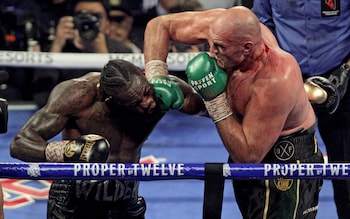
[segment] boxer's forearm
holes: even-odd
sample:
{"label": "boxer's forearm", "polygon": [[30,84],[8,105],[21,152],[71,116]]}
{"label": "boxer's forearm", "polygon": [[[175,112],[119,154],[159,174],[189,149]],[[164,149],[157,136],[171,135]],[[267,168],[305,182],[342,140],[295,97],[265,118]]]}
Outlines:
{"label": "boxer's forearm", "polygon": [[160,60],[165,62],[168,53],[170,42],[170,37],[165,27],[166,26],[161,23],[161,19],[157,17],[157,18],[152,19],[147,25],[145,32],[144,47],[144,52],[145,64],[152,60]]}

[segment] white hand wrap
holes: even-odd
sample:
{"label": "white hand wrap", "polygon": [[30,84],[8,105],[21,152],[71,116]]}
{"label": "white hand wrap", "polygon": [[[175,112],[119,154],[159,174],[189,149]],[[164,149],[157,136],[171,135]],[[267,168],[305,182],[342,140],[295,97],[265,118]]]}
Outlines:
{"label": "white hand wrap", "polygon": [[226,96],[226,92],[224,92],[212,100],[208,101],[204,101],[206,107],[209,114],[214,122],[215,123],[225,119],[233,114],[233,113],[228,103]]}
{"label": "white hand wrap", "polygon": [[158,60],[150,60],[145,66],[145,75],[148,80],[149,80],[154,77],[162,75],[167,76],[169,75],[168,71],[168,67],[166,63],[164,61]]}
{"label": "white hand wrap", "polygon": [[58,142],[52,142],[48,143],[46,148],[45,151],[46,160],[52,162],[64,162],[64,149],[66,145],[69,141],[60,141]]}

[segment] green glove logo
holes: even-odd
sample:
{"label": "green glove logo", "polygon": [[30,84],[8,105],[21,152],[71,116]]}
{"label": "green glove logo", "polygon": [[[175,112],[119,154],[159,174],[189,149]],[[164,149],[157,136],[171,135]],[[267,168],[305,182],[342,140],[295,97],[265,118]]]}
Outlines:
{"label": "green glove logo", "polygon": [[200,53],[191,60],[187,65],[186,72],[188,79],[189,84],[206,100],[210,100],[214,98],[224,91],[226,87],[227,79],[227,75],[225,71],[218,66],[215,59],[211,57],[206,53]]}
{"label": "green glove logo", "polygon": [[168,77],[166,76],[156,76],[158,77],[151,78],[150,81],[154,88],[156,101],[159,105],[162,111],[167,111],[171,109],[177,109],[181,107],[183,103],[184,99],[183,93],[182,92],[179,86]]}
{"label": "green glove logo", "polygon": [[215,86],[215,85],[217,82],[215,77],[214,76],[213,72],[210,72],[209,74],[202,78],[195,80],[193,80],[189,79],[190,85],[197,91],[201,91],[199,90],[205,89],[211,86]]}

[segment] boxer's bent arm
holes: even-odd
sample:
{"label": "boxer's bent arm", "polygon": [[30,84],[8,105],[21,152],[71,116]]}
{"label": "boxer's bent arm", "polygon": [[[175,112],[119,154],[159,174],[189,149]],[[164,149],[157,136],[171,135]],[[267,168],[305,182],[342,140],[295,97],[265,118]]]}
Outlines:
{"label": "boxer's bent arm", "polygon": [[151,20],[147,25],[145,32],[144,48],[145,64],[152,60],[159,60],[166,61],[169,48],[169,44],[171,40],[188,44],[199,44],[207,42],[209,38],[209,30],[210,26],[217,17],[224,9],[215,9],[211,10],[198,12],[190,12],[176,13],[157,17]]}
{"label": "boxer's bent arm", "polygon": [[73,115],[89,106],[92,102],[96,89],[92,89],[93,84],[82,78],[79,80],[75,79],[63,82],[57,85],[52,91],[45,107],[35,113],[26,123],[11,142],[10,149],[11,156],[28,162],[35,161],[39,162],[46,161],[45,156],[45,152],[47,141],[55,136],[63,130],[69,118],[69,115]]}
{"label": "boxer's bent arm", "polygon": [[10,146],[10,153],[12,157],[28,162],[42,162],[46,161],[45,154],[45,150],[48,143],[47,141],[58,134],[64,127],[69,118],[61,115],[48,112],[43,108],[34,114],[26,123],[21,130],[17,133]]}
{"label": "boxer's bent arm", "polygon": [[12,157],[28,162],[41,162],[46,161],[45,154],[45,149],[49,139],[57,135],[64,127],[68,119],[66,116],[57,112],[64,112],[68,110],[63,109],[67,101],[63,101],[64,92],[67,91],[66,93],[75,94],[69,90],[68,82],[63,82],[56,86],[51,93],[48,100],[47,105],[32,115],[16,135],[10,145],[10,153]]}
{"label": "boxer's bent arm", "polygon": [[[296,92],[289,95],[282,92],[287,83],[282,83],[279,78],[279,82],[271,80],[270,82],[266,81],[266,80],[259,82],[265,84],[256,86],[252,90],[252,96],[244,112],[244,118],[242,119],[231,116],[215,124],[217,128],[221,138],[232,159],[236,162],[241,163],[259,163],[263,159],[282,133],[283,128],[286,124],[286,120],[297,100],[297,98],[302,98],[298,95],[304,95],[305,100],[305,104],[309,104],[305,95],[303,88],[296,83],[288,83],[288,88]],[[310,110],[311,106],[298,106],[302,108],[299,112],[302,111]],[[289,82],[293,79],[288,80]]]}

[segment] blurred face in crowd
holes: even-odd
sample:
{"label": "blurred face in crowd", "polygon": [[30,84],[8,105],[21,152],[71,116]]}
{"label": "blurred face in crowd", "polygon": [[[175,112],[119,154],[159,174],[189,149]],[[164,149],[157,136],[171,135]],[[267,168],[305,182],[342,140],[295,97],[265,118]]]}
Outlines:
{"label": "blurred face in crowd", "polygon": [[159,4],[166,10],[168,11],[170,9],[176,5],[177,5],[178,1],[179,0],[159,0]]}
{"label": "blurred face in crowd", "polygon": [[116,10],[110,10],[108,14],[108,18],[110,23],[109,27],[110,29],[109,34],[110,38],[119,41],[124,41],[128,36],[131,31],[133,23],[133,17],[125,12],[124,11],[115,9]]}
{"label": "blurred face in crowd", "polygon": [[101,16],[101,21],[100,32],[106,33],[108,30],[109,21],[107,19],[106,11],[102,3],[98,2],[79,2],[75,7],[75,11],[74,9],[75,14],[77,14],[84,10],[94,15],[100,14]]}

